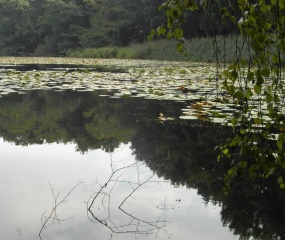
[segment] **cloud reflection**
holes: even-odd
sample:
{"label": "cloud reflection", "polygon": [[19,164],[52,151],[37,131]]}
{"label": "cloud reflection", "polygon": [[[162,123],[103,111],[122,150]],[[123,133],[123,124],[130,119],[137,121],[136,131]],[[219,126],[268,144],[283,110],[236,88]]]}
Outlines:
{"label": "cloud reflection", "polygon": [[[0,163],[0,192],[2,228],[0,235],[0,239],[39,239],[38,234],[41,227],[41,216],[46,211],[50,211],[54,200],[48,183],[60,193],[60,197],[64,197],[69,190],[80,182],[84,182],[70,194],[65,204],[61,205],[58,211],[59,218],[75,217],[58,225],[54,224],[43,231],[42,235],[43,239],[86,239],[110,239],[110,231],[101,224],[95,224],[89,221],[86,215],[86,202],[92,194],[99,190],[94,182],[103,183],[111,175],[110,162],[110,154],[100,150],[94,150],[84,154],[75,151],[75,144],[57,144],[31,145],[24,147],[11,144],[0,139],[1,158]],[[181,240],[196,239],[237,239],[222,226],[219,213],[220,208],[209,203],[206,207],[196,190],[189,190],[184,187],[175,188],[167,182],[155,182],[164,180],[154,177],[154,182],[147,183],[134,194],[134,198],[128,200],[125,206],[129,211],[135,212],[136,216],[149,221],[156,219],[162,214],[168,223],[167,233],[159,232],[157,239],[177,239]],[[113,155],[114,169],[136,161],[128,145],[121,145],[120,150]],[[131,190],[130,184],[119,183],[114,190],[115,200],[121,201]],[[125,171],[122,179],[137,179],[137,169],[133,168]],[[113,218],[117,223],[125,221],[122,212],[117,209],[111,209]],[[135,239],[134,235],[124,235],[118,235],[113,239]],[[137,239],[154,239],[155,235],[137,235]],[[140,171],[148,171],[147,166]],[[100,208],[100,204],[95,207]]]}

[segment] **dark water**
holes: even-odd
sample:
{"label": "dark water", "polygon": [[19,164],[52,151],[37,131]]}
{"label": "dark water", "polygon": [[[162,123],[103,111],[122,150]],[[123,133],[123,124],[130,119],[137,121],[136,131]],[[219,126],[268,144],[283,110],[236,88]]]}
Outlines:
{"label": "dark water", "polygon": [[[284,194],[272,186],[252,185],[248,179],[244,179],[228,196],[224,196],[222,176],[226,173],[229,163],[216,161],[216,153],[213,149],[231,135],[231,130],[198,121],[182,121],[178,119],[184,104],[167,101],[147,100],[139,98],[123,98],[119,99],[99,96],[107,92],[45,91],[28,91],[25,95],[9,94],[0,98],[0,181],[1,218],[0,239],[101,239],[202,239],[238,239],[242,236],[246,239],[285,239]],[[160,112],[177,120],[162,122],[157,121]]]}

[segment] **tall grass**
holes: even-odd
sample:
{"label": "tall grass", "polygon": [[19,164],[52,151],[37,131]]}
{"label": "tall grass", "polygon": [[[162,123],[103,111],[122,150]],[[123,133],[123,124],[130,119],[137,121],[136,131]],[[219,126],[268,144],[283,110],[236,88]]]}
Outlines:
{"label": "tall grass", "polygon": [[240,57],[246,59],[249,57],[245,47],[243,49],[243,39],[239,36],[218,36],[214,38],[198,38],[187,40],[185,43],[185,53],[180,53],[176,51],[176,42],[173,40],[157,40],[149,42],[131,44],[127,47],[122,48],[118,47],[91,48],[75,50],[68,53],[68,56],[73,57],[96,58],[107,58],[130,59],[144,59],[159,60],[182,61],[214,62],[218,61],[221,62],[229,62],[240,53]]}

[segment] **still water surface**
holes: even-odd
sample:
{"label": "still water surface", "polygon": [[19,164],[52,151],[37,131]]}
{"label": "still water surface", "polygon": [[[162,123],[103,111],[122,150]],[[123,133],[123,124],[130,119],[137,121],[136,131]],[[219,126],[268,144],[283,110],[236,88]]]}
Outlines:
{"label": "still water surface", "polygon": [[[62,219],[72,218],[62,222],[58,225],[56,221],[51,225],[52,219],[42,234],[42,239],[110,239],[110,232],[104,225],[90,221],[87,216],[86,202],[94,192],[98,191],[98,187],[94,182],[103,183],[110,175],[110,154],[100,150],[93,150],[85,154],[81,154],[75,151],[76,146],[72,144],[53,144],[33,145],[26,147],[16,146],[1,139],[1,212],[2,223],[1,239],[39,239],[38,234],[41,227],[41,218],[43,213],[52,209],[54,202],[53,196],[48,184],[49,182],[55,190],[60,192],[59,199],[63,196],[79,182],[83,182],[71,193],[66,202],[58,208],[58,217]],[[115,235],[114,239],[155,239],[156,233],[159,239],[235,239],[226,228],[222,227],[219,214],[220,208],[210,203],[206,205],[196,191],[183,187],[175,188],[169,183],[160,178],[154,177],[152,181],[142,186],[126,204],[125,208],[137,217],[147,221],[165,220],[167,225],[161,224],[162,228],[159,232],[151,230],[149,226],[144,227],[152,234],[148,235],[121,234]],[[128,183],[120,183],[115,186],[112,193],[111,209],[107,209],[108,199],[104,200],[105,208],[100,201],[96,203],[95,210],[106,216],[106,211],[110,211],[113,222],[118,225],[129,222],[130,218],[115,207],[133,190]],[[121,145],[118,152],[113,155],[114,168],[134,162],[135,160],[128,145]],[[133,182],[137,181],[137,169],[132,168],[124,172],[120,179]],[[139,170],[143,172],[150,171],[147,167],[141,166]],[[137,227],[125,227],[131,231]],[[163,181],[158,184],[156,181]]]}
{"label": "still water surface", "polygon": [[[282,235],[282,221],[279,228],[266,216],[260,215],[261,208],[254,205],[240,205],[248,201],[239,197],[245,195],[239,193],[226,200],[222,191],[222,182],[220,178],[227,167],[217,163],[213,148],[229,135],[229,131],[197,121],[185,122],[178,120],[160,123],[156,120],[160,112],[177,120],[184,103],[177,103],[136,98],[116,99],[101,96],[102,92],[50,91],[28,91],[25,95],[11,94],[0,98],[0,156],[0,180],[1,222],[0,239],[99,239],[177,239],[182,240],[197,239],[201,240],[238,239],[238,234],[246,234],[257,227],[262,229],[263,219],[267,221],[270,234]],[[248,203],[254,202],[261,197],[255,194]],[[283,207],[276,210],[269,208],[272,216]],[[250,218],[257,215],[258,225]],[[281,198],[277,196],[276,201]]]}

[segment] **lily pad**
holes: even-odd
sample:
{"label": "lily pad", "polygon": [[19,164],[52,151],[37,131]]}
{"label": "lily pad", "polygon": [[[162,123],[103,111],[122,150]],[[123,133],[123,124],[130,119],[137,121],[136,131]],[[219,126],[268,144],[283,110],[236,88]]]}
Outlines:
{"label": "lily pad", "polygon": [[196,120],[199,118],[196,116],[190,115],[188,116],[181,116],[178,118],[185,120]]}

